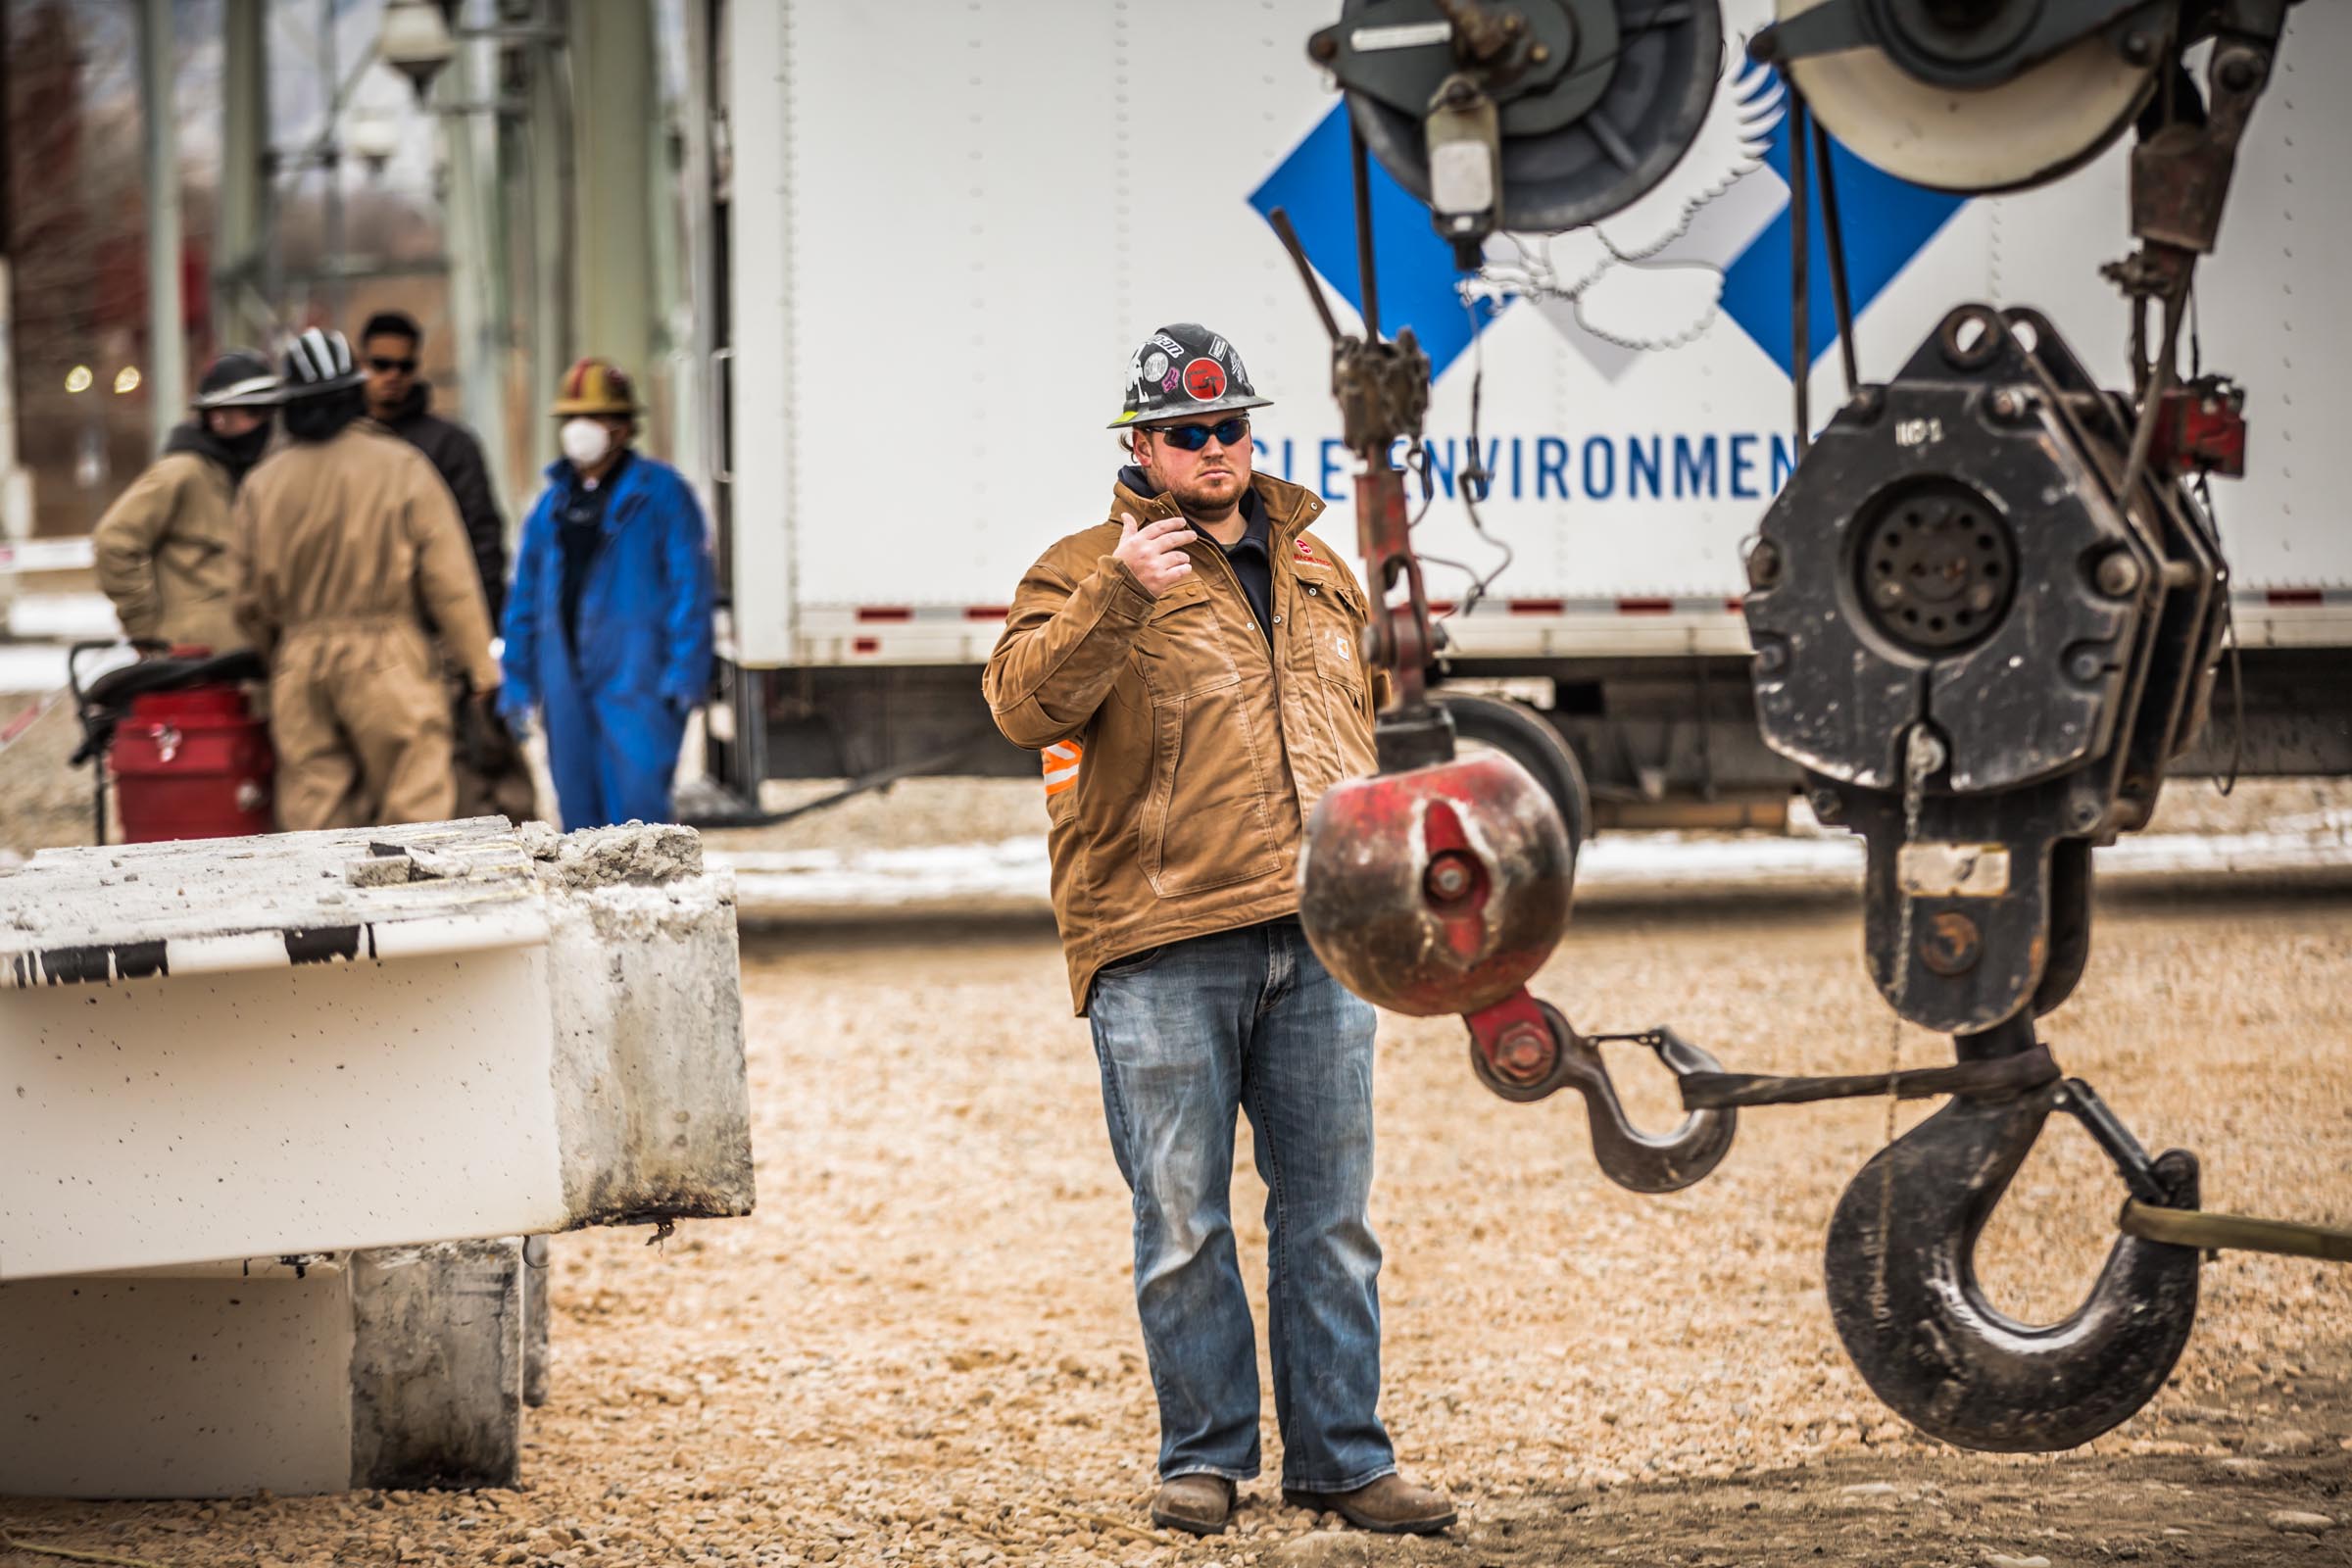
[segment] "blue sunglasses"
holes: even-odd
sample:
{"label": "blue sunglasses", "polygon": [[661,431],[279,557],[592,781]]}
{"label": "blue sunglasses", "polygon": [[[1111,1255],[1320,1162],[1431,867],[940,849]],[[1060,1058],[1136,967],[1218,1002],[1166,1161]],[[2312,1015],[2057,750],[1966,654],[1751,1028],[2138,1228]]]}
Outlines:
{"label": "blue sunglasses", "polygon": [[1248,416],[1238,416],[1211,425],[1198,424],[1150,427],[1153,434],[1178,450],[1196,452],[1203,450],[1212,436],[1223,446],[1232,447],[1239,445],[1247,438],[1250,427]]}

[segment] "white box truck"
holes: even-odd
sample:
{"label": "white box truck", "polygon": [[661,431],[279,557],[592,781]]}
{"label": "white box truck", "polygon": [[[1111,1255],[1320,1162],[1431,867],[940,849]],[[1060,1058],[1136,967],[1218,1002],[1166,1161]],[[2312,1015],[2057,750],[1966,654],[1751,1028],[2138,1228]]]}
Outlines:
{"label": "white box truck", "polygon": [[[977,683],[1018,575],[1052,539],[1105,516],[1122,371],[1135,345],[1162,322],[1199,319],[1234,341],[1274,405],[1255,416],[1256,464],[1327,498],[1326,536],[1352,546],[1351,486],[1321,329],[1265,215],[1284,206],[1336,297],[1358,302],[1344,106],[1303,54],[1336,0],[876,6],[699,0],[711,146],[684,167],[710,173],[716,446],[708,463],[724,564],[724,699],[712,711],[714,774],[745,796],[764,777],[1026,771],[1037,763],[994,737]],[[1727,63],[1706,129],[1659,191],[1596,231],[1492,248],[1489,297],[1469,302],[1424,210],[1374,171],[1382,324],[1414,326],[1436,370],[1427,433],[1435,499],[1417,535],[1448,617],[1454,682],[1528,699],[1579,754],[1600,822],[1777,820],[1794,774],[1754,736],[1740,602],[1743,545],[1792,463],[1787,128],[1772,81],[1745,69],[1740,43],[1770,18],[1770,0],[1726,0]],[[2214,484],[2243,655],[2242,733],[2226,675],[2197,765],[2307,774],[2352,769],[2352,535],[2341,507],[2352,318],[2332,275],[2352,245],[2342,168],[2352,157],[2352,6],[2299,6],[2242,153],[2220,252],[2200,273],[2195,327],[2204,366],[2242,380],[2252,431],[2248,477]],[[1864,379],[1891,373],[1951,305],[1973,299],[2040,307],[2111,385],[2126,379],[2127,312],[2098,269],[2129,250],[2123,146],[2061,183],[2014,198],[1962,200],[1907,186],[1841,155],[1838,166]],[[1811,410],[1822,423],[1843,399],[1826,274],[1816,257]],[[1479,538],[1456,495],[1470,458],[1473,387],[1481,392],[1477,450],[1494,478]],[[1462,602],[1508,548],[1509,564],[1474,607]]]}

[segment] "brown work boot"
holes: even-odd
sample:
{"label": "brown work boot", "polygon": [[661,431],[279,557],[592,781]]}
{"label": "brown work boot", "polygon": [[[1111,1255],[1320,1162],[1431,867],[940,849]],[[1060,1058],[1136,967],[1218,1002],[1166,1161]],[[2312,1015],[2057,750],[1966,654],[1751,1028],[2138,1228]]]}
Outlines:
{"label": "brown work boot", "polygon": [[1436,1489],[1412,1483],[1393,1472],[1353,1491],[1339,1493],[1311,1493],[1284,1489],[1284,1500],[1292,1506],[1320,1511],[1335,1511],[1354,1527],[1375,1533],[1427,1535],[1442,1532],[1454,1523],[1457,1513],[1449,1496]]}
{"label": "brown work boot", "polygon": [[1197,1472],[1183,1474],[1164,1481],[1153,1499],[1150,1515],[1154,1525],[1200,1536],[1217,1535],[1225,1531],[1236,1494],[1233,1482],[1213,1474]]}

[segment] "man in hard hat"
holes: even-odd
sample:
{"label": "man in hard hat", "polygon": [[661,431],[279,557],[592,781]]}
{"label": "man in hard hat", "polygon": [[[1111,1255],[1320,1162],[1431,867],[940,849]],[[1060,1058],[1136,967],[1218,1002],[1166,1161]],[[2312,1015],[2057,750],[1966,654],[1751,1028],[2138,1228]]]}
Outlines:
{"label": "man in hard hat", "polygon": [[267,361],[248,350],[229,350],[204,370],[193,406],[193,417],[172,429],[162,456],[112,504],[93,531],[92,541],[98,584],[113,603],[125,636],[228,653],[247,646],[231,609],[235,585],[231,533],[231,504],[246,475],[260,460],[270,436],[278,380]]}
{"label": "man in hard hat", "polygon": [[535,709],[542,713],[560,815],[565,829],[670,817],[671,784],[688,716],[705,699],[711,672],[713,578],[708,532],[699,503],[678,470],[631,448],[640,410],[627,374],[609,361],[585,357],[568,369],[553,407],[563,457],[546,467],[546,486],[524,524],[504,621],[504,710],[517,724]]}
{"label": "man in hard hat", "polygon": [[241,566],[237,617],[269,659],[278,823],[287,830],[440,820],[454,808],[451,717],[432,646],[434,633],[483,705],[494,703],[499,671],[490,654],[487,610],[450,490],[423,455],[366,418],[363,377],[341,333],[313,327],[299,335],[284,355],[281,413],[287,440],[248,477],[234,507]]}
{"label": "man in hard hat", "polygon": [[1162,1426],[1153,1522],[1203,1536],[1225,1529],[1238,1484],[1259,1473],[1259,1389],[1252,1324],[1230,1223],[1229,1182],[1239,1110],[1250,1115],[1258,1169],[1269,1188],[1268,1325],[1285,1499],[1379,1532],[1436,1533],[1455,1517],[1448,1497],[1401,1478],[1380,1417],[1379,1248],[1370,1228],[1374,1010],[1325,972],[1296,920],[1302,825],[1323,792],[1376,766],[1371,720],[1384,689],[1358,653],[1368,601],[1328,543],[1306,530],[1323,506],[1308,490],[1252,471],[1250,410],[1262,406],[1232,344],[1197,323],[1156,331],[1130,359],[1121,429],[1132,461],[1118,472],[1105,518],[1049,548],[1021,580],[983,683],[999,727],[1016,744],[1043,752],[1054,906],[1075,1003],[1092,1023],[1112,1152],[1133,1195],[1136,1295]]}
{"label": "man in hard hat", "polygon": [[[493,626],[498,624],[506,594],[508,562],[504,528],[479,442],[466,426],[431,412],[431,384],[417,374],[423,331],[414,318],[401,311],[381,311],[368,318],[359,342],[369,416],[424,454],[450,489],[466,532]],[[466,701],[464,672],[452,667],[444,669],[457,732],[454,756],[458,816],[502,814],[519,822],[535,814],[533,785],[523,758],[497,716]]]}

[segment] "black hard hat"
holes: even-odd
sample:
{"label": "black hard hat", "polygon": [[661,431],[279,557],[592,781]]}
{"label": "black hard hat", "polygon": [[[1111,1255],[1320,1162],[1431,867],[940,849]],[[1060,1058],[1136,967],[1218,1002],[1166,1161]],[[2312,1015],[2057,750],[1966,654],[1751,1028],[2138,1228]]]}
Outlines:
{"label": "black hard hat", "polygon": [[193,406],[198,412],[226,408],[272,408],[278,401],[279,380],[266,360],[259,354],[242,348],[223,351],[203,372]]}
{"label": "black hard hat", "polygon": [[289,401],[340,391],[361,385],[365,378],[357,368],[348,343],[342,333],[334,329],[311,327],[295,337],[284,352],[284,372],[279,401]]}
{"label": "black hard hat", "polygon": [[1167,325],[1149,337],[1129,361],[1124,411],[1108,427],[1116,429],[1208,413],[1270,406],[1271,400],[1256,396],[1240,358],[1227,340],[1197,323],[1186,322]]}

